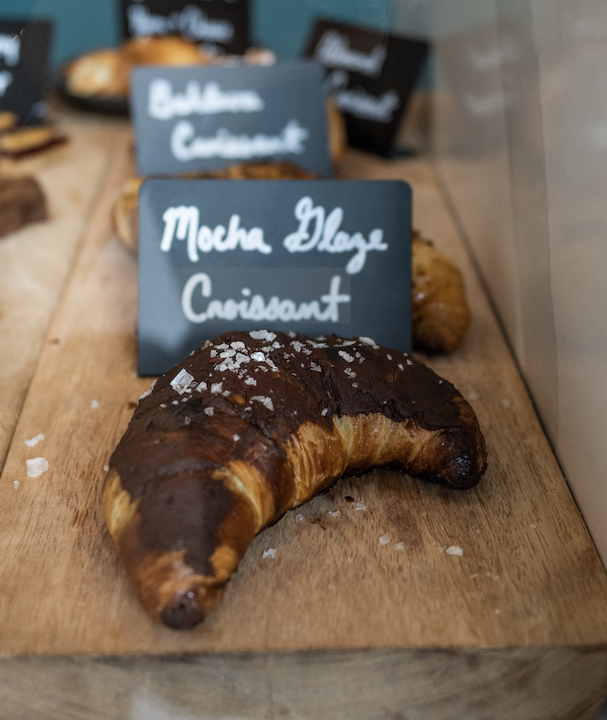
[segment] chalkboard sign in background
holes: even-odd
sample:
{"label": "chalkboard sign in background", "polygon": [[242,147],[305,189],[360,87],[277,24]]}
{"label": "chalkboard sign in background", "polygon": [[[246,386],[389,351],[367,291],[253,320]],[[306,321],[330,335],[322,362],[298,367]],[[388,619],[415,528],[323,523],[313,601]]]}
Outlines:
{"label": "chalkboard sign in background", "polygon": [[250,45],[249,14],[249,0],[121,0],[121,20],[123,37],[136,37],[148,35],[161,35],[178,34],[202,46],[220,53],[241,55]]}
{"label": "chalkboard sign in background", "polygon": [[34,124],[42,121],[46,113],[46,105],[44,95],[47,89],[49,52],[51,44],[52,24],[44,20],[29,21],[25,19],[0,19],[0,111],[11,111],[17,115],[21,124]]}
{"label": "chalkboard sign in background", "polygon": [[320,63],[326,69],[325,89],[335,100],[345,118],[349,144],[383,156],[389,156],[393,151],[395,137],[412,92],[417,82],[429,49],[428,43],[423,40],[399,37],[366,28],[325,20],[318,20],[314,26],[304,54]]}
{"label": "chalkboard sign in background", "polygon": [[207,340],[231,329],[295,330],[313,336],[334,333],[344,336],[367,336],[386,346],[408,352],[411,348],[411,188],[404,181],[265,181],[149,179],[141,186],[139,204],[139,374],[160,375]]}
{"label": "chalkboard sign in background", "polygon": [[270,66],[243,65],[235,66],[146,67],[136,68],[132,74],[131,111],[136,133],[137,167],[140,175],[161,174],[179,175],[185,172],[222,168],[235,163],[266,160],[289,160],[303,168],[324,177],[330,176],[331,168],[328,146],[326,114],[322,92],[323,68],[308,60],[279,62]]}

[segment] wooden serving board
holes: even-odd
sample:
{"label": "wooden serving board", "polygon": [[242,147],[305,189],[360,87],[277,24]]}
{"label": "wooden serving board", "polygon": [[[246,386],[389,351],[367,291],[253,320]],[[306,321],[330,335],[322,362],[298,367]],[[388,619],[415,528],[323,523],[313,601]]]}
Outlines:
{"label": "wooden serving board", "polygon": [[[0,480],[0,718],[153,718],[202,719],[320,718],[343,719],[434,718],[591,718],[607,693],[607,576],[539,424],[488,302],[473,271],[427,161],[386,162],[351,152],[339,168],[341,177],[400,178],[410,181],[414,192],[414,223],[463,267],[474,321],[464,346],[451,356],[427,360],[438,372],[458,386],[477,411],[490,451],[489,469],[478,488],[460,493],[383,470],[338,482],[329,493],[290,513],[256,538],[228,588],[222,604],[198,629],[182,633],[156,625],[144,614],[132,592],[102,520],[100,493],[109,457],[149,380],[136,377],[137,263],[111,231],[110,207],[121,184],[132,172],[126,129],[88,222],[82,246],[46,338],[17,423]],[[38,477],[27,477],[26,460],[44,456],[50,469]],[[32,448],[23,442],[41,433],[46,438]],[[263,557],[273,547],[276,557]]]}

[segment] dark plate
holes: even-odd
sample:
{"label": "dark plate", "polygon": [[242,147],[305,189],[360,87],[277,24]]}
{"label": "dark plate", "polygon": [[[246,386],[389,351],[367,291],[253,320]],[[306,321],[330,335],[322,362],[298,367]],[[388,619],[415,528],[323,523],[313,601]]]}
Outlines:
{"label": "dark plate", "polygon": [[66,81],[63,70],[62,70],[57,83],[57,90],[60,96],[73,106],[79,109],[103,114],[127,116],[129,113],[129,101],[128,97],[98,97],[92,96],[88,97],[73,94],[68,91]]}

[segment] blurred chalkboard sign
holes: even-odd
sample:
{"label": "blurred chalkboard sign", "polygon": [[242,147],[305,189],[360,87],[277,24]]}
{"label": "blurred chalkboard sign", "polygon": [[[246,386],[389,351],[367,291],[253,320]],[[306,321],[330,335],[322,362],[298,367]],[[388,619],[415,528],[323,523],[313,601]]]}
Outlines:
{"label": "blurred chalkboard sign", "polygon": [[220,53],[241,55],[249,46],[249,0],[121,0],[121,19],[124,38],[151,35],[162,35],[177,34],[202,46]]}
{"label": "blurred chalkboard sign", "polygon": [[219,169],[234,164],[259,161],[289,161],[324,178],[330,176],[331,168],[328,147],[326,114],[322,92],[323,71],[317,64],[308,60],[280,62],[267,66],[242,64],[237,66],[203,65],[183,67],[138,67],[132,72],[131,113],[135,126],[138,171],[140,175],[161,174],[179,175],[188,172]]}
{"label": "blurred chalkboard sign", "polygon": [[49,54],[51,45],[52,25],[49,21],[37,20],[31,21],[24,19],[0,19],[0,111],[10,111],[17,115],[21,124],[31,124],[41,121],[46,113],[44,97],[47,87]]}
{"label": "blurred chalkboard sign", "polygon": [[356,26],[319,19],[314,25],[304,54],[320,63],[326,70],[325,91],[333,97],[345,118],[348,140],[351,145],[385,157],[391,154],[399,125],[427,55],[429,47],[427,41],[400,37]]}
{"label": "blurred chalkboard sign", "polygon": [[329,333],[372,337],[375,342],[409,353],[411,347],[411,187],[403,181],[276,180],[198,180],[150,178],[143,183],[139,197],[139,374],[160,375],[206,341],[228,330],[292,330],[315,336]]}

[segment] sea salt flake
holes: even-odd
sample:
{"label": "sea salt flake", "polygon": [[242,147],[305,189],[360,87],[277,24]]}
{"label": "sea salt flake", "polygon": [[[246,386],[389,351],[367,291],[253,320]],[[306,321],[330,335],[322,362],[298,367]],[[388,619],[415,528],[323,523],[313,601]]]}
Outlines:
{"label": "sea salt flake", "polygon": [[386,536],[381,536],[379,539],[379,544],[383,546],[384,546],[390,543],[390,538]]}
{"label": "sea salt flake", "polygon": [[334,511],[328,511],[328,514],[331,516],[336,518],[341,516],[341,512],[338,510]]}
{"label": "sea salt flake", "polygon": [[502,400],[502,406],[507,409],[508,408],[511,406],[511,402],[509,399],[505,398],[503,399]]}
{"label": "sea salt flake", "polygon": [[363,504],[365,503],[360,502],[356,502],[352,504],[353,509],[354,509],[358,511],[362,511],[367,509],[366,505]]}
{"label": "sea salt flake", "polygon": [[323,416],[326,416],[328,412],[328,408],[324,408],[321,412],[322,417]]}
{"label": "sea salt flake", "polygon": [[400,363],[396,366],[402,371],[404,371],[404,365],[403,367],[402,363]]}
{"label": "sea salt flake", "polygon": [[276,557],[277,549],[275,548],[269,548],[263,552],[262,557],[263,559],[268,558],[275,559]]}
{"label": "sea salt flake", "polygon": [[40,442],[45,439],[45,435],[42,433],[40,433],[34,437],[30,439],[26,439],[24,440],[25,444],[29,447],[33,447],[34,446]]}
{"label": "sea salt flake", "polygon": [[236,442],[238,442],[240,440],[240,436],[238,434],[234,434],[233,436],[233,440]]}
{"label": "sea salt flake", "polygon": [[355,371],[354,371],[350,368],[348,367],[344,369],[344,373],[345,373],[350,377],[353,379],[354,378],[357,376]]}
{"label": "sea salt flake", "polygon": [[478,393],[474,391],[470,391],[468,394],[468,399],[472,401],[476,401],[480,398],[479,397]]}
{"label": "sea salt flake", "polygon": [[221,343],[223,344],[217,346],[218,351],[219,350],[223,350],[228,349],[229,346],[225,343]]}
{"label": "sea salt flake", "polygon": [[359,337],[358,340],[362,343],[373,347],[377,347],[375,342],[370,338],[368,337]]}
{"label": "sea salt flake", "polygon": [[388,360],[392,360],[392,356],[389,354],[386,355],[386,356]]}
{"label": "sea salt flake", "polygon": [[304,519],[304,518],[303,514],[299,513],[294,518],[298,521],[303,521]]}
{"label": "sea salt flake", "polygon": [[257,362],[264,362],[266,358],[265,357],[264,353],[260,352],[255,352],[251,354],[251,359],[252,359]]}
{"label": "sea salt flake", "polygon": [[247,385],[257,385],[257,381],[252,377],[251,378],[250,376],[245,378],[244,383]]}
{"label": "sea salt flake", "polygon": [[235,356],[237,351],[233,349],[229,349],[224,351],[220,354],[221,359],[222,358],[230,358]]}
{"label": "sea salt flake", "polygon": [[410,359],[406,358],[408,359],[406,361],[407,365],[412,366],[413,364],[413,363]]}
{"label": "sea salt flake", "polygon": [[92,409],[96,409],[99,408],[99,402],[95,399],[93,399],[90,404],[90,408]]}
{"label": "sea salt flake", "polygon": [[206,407],[204,410],[204,412],[207,416],[212,417],[214,414],[214,408],[212,407]]}
{"label": "sea salt flake", "polygon": [[339,352],[338,350],[338,355],[348,362],[352,362],[354,361],[354,357],[345,351],[341,350]]}
{"label": "sea salt flake", "polygon": [[311,371],[322,372],[322,370],[321,366],[313,362],[312,362],[310,366]]}
{"label": "sea salt flake", "polygon": [[442,554],[447,548],[447,546],[437,546],[437,548]]}
{"label": "sea salt flake", "polygon": [[271,399],[272,398],[270,398],[266,396],[253,396],[251,399],[262,403],[268,410],[273,411],[274,409],[273,403]]}
{"label": "sea salt flake", "polygon": [[14,480],[13,483],[13,487],[16,489],[18,489],[20,484],[19,480]]}
{"label": "sea salt flake", "polygon": [[264,330],[258,331],[252,331],[248,334],[254,339],[259,340],[263,340],[271,342],[276,338],[276,334],[272,332]]}
{"label": "sea salt flake", "polygon": [[237,353],[235,359],[236,362],[240,364],[250,362],[250,358],[249,356],[242,353]]}
{"label": "sea salt flake", "polygon": [[396,550],[403,550],[404,548],[404,542],[397,542],[394,547],[395,547]]}
{"label": "sea salt flake", "polygon": [[221,382],[217,383],[213,383],[211,386],[211,393],[214,394],[219,394],[223,391],[222,390],[223,383]]}
{"label": "sea salt flake", "polygon": [[43,457],[38,457],[26,460],[27,476],[30,477],[38,477],[43,473],[49,470],[49,464],[47,459]]}
{"label": "sea salt flake", "polygon": [[173,379],[170,383],[171,387],[175,390],[182,395],[194,380],[194,377],[183,368]]}
{"label": "sea salt flake", "polygon": [[328,587],[328,589],[333,590],[337,589],[336,588],[336,586],[332,584],[329,584]]}
{"label": "sea salt flake", "polygon": [[208,387],[207,383],[205,381],[201,381],[196,388],[197,392],[201,392],[207,389]]}
{"label": "sea salt flake", "polygon": [[477,573],[475,573],[468,576],[470,577],[468,578],[473,579],[479,577],[479,574]]}
{"label": "sea salt flake", "polygon": [[103,470],[104,472],[108,472],[109,470],[109,465],[103,465]]}
{"label": "sea salt flake", "polygon": [[235,341],[230,344],[233,349],[237,350],[246,349],[246,348],[245,344],[241,341]]}
{"label": "sea salt flake", "polygon": [[450,546],[446,548],[445,552],[449,555],[458,556],[462,556],[463,554],[463,550],[461,547],[457,546]]}

